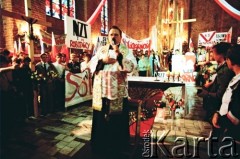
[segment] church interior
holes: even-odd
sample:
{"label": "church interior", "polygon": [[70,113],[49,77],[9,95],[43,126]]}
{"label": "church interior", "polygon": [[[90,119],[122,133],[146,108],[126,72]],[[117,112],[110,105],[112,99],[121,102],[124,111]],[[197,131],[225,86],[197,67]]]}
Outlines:
{"label": "church interior", "polygon": [[[129,159],[152,158],[239,158],[240,148],[240,139],[232,137],[228,138],[216,130],[213,123],[215,113],[219,114],[226,93],[229,87],[231,79],[239,78],[234,68],[228,67],[230,58],[228,54],[235,45],[240,45],[240,0],[47,0],[43,1],[35,0],[1,0],[0,5],[0,101],[1,121],[0,158],[13,159],[75,159],[79,158],[88,159]],[[102,48],[107,47],[109,54],[114,50],[117,54],[114,60],[120,64],[117,69],[118,75],[106,69],[106,65],[112,64],[109,59],[99,58],[106,51]],[[240,130],[239,123],[240,117],[239,110],[236,118],[233,113],[227,116],[233,122],[237,123],[235,128]],[[116,105],[123,106],[120,114],[111,110]],[[122,84],[127,95],[123,97],[122,92],[115,95],[115,89],[120,91]],[[213,110],[205,106],[211,102],[217,105]],[[224,64],[230,73],[218,71]],[[100,110],[94,107],[99,97],[101,104]],[[124,121],[127,125],[127,136],[125,132]],[[212,137],[213,133],[219,135],[217,139]],[[122,146],[122,140],[127,141],[127,145]],[[95,148],[95,142],[100,142],[100,146]],[[119,54],[126,60],[119,61]],[[214,91],[209,90],[214,82]],[[218,91],[222,91],[220,95],[216,95]],[[119,43],[117,38],[120,34]],[[130,59],[129,53],[134,60]],[[116,31],[110,34],[112,30]]]}

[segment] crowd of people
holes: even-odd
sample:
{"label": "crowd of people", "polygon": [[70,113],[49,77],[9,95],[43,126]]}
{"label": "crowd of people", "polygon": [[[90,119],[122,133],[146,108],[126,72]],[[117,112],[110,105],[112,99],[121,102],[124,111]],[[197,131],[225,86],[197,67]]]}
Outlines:
{"label": "crowd of people", "polygon": [[65,69],[73,73],[79,73],[83,71],[89,67],[89,60],[92,56],[86,52],[82,53],[82,58],[77,57],[75,52],[70,54],[70,60],[66,62],[66,55],[62,53],[58,53],[56,56],[56,61],[52,63],[49,53],[47,52],[40,55],[40,61],[36,62],[36,64],[32,63],[28,55],[23,52],[14,55],[5,48],[0,54],[0,88],[1,122],[1,130],[3,130],[3,134],[6,134],[13,125],[24,124],[26,120],[31,120],[35,119],[39,116],[45,116],[54,112],[61,111],[65,111]]}
{"label": "crowd of people", "polygon": [[209,137],[210,140],[214,140],[219,142],[218,146],[214,147],[218,150],[222,146],[223,142],[221,142],[227,138],[230,139],[233,144],[237,146],[234,151],[235,154],[240,152],[240,109],[239,105],[240,89],[240,45],[221,42],[217,44],[212,47],[213,59],[217,62],[218,66],[215,74],[211,81],[204,84],[202,90],[197,95],[203,98],[203,107],[206,111],[206,120],[212,124],[212,131]]}

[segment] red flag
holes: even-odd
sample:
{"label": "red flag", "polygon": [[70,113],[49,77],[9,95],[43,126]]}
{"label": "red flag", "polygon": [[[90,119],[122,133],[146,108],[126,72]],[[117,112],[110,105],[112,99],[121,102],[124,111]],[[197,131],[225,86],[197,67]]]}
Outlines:
{"label": "red flag", "polygon": [[69,56],[69,52],[67,47],[66,44],[64,44],[61,49],[61,53],[64,53],[66,56],[66,63],[68,63],[70,58]]}
{"label": "red flag", "polygon": [[56,57],[57,53],[58,53],[55,39],[54,34],[52,31],[52,44],[51,57],[52,62],[55,62],[56,61]]}

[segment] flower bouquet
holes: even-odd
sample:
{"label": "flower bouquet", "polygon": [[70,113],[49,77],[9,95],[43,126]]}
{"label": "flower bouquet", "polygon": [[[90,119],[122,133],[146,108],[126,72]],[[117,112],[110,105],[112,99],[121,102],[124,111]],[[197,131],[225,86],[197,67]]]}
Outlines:
{"label": "flower bouquet", "polygon": [[46,77],[43,76],[43,74],[38,74],[37,71],[34,71],[33,73],[32,71],[31,78],[33,81],[33,83],[38,84],[43,81],[46,81]]}
{"label": "flower bouquet", "polygon": [[183,114],[184,106],[184,99],[180,98],[182,99],[177,99],[173,93],[169,93],[165,95],[166,103],[167,103],[167,107],[169,107],[170,112],[171,110],[171,115],[172,119],[175,119],[175,115],[178,115],[180,118]]}
{"label": "flower bouquet", "polygon": [[50,70],[51,71],[47,72],[47,74],[50,79],[54,79],[58,78],[58,73],[54,72],[56,71]]}

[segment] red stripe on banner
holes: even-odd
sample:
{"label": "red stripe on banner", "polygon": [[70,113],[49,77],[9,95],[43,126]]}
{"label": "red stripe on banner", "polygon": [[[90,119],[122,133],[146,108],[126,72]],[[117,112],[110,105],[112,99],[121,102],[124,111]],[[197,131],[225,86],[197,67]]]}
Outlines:
{"label": "red stripe on banner", "polygon": [[[69,101],[73,99],[77,92],[81,98],[82,97],[83,97],[87,95],[88,89],[87,83],[82,79],[83,78],[75,74],[73,74],[69,72],[66,76],[66,78],[67,82],[75,86],[75,88],[74,92],[71,96],[67,98],[66,96],[65,101]],[[71,76],[74,76],[82,80],[79,81],[81,81],[80,85],[76,82],[72,80],[71,81]],[[82,88],[82,87],[86,88],[81,90],[86,90],[83,92],[79,92],[81,91],[80,88]]]}
{"label": "red stripe on banner", "polygon": [[211,40],[214,36],[216,32],[213,32],[213,33],[209,39],[206,39],[206,38],[201,32],[200,35],[205,41],[206,42],[212,41]]}
{"label": "red stripe on banner", "polygon": [[67,82],[68,82],[76,87],[76,89],[75,89],[73,94],[68,98],[66,96],[65,101],[70,101],[75,95],[77,91],[78,83],[77,84],[74,80],[73,82],[70,77],[71,77],[72,73],[68,73],[66,76],[66,78]]}

